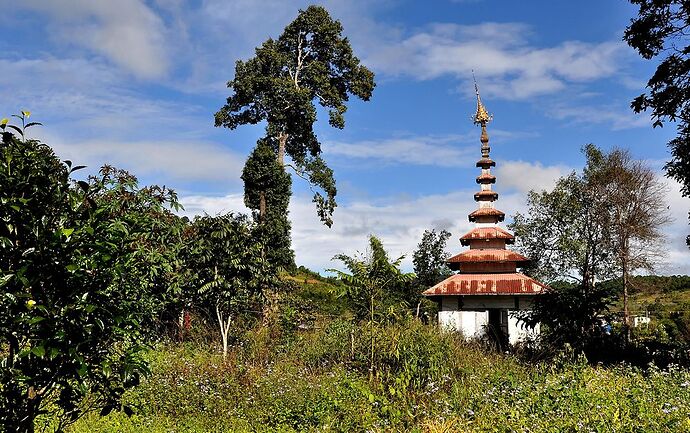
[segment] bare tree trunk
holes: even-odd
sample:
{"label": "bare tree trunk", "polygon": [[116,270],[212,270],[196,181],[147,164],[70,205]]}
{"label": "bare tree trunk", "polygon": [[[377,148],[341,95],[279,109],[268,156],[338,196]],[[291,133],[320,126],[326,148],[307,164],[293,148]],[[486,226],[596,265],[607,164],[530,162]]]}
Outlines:
{"label": "bare tree trunk", "polygon": [[222,342],[223,348],[223,357],[226,358],[228,350],[228,342],[229,330],[231,323],[230,315],[226,319],[221,312],[218,304],[216,304],[216,310]]}
{"label": "bare tree trunk", "polygon": [[277,158],[278,161],[281,166],[284,166],[285,153],[286,143],[288,138],[288,134],[284,132],[281,132],[278,136],[278,140],[279,144]]}
{"label": "bare tree trunk", "polygon": [[627,258],[622,259],[622,268],[623,290],[624,316],[624,330],[625,344],[627,345],[630,341],[631,337],[630,322],[628,300],[628,279]]}
{"label": "bare tree trunk", "polygon": [[265,221],[266,209],[266,198],[265,191],[261,191],[260,193],[259,214],[259,222],[262,223]]}
{"label": "bare tree trunk", "polygon": [[370,338],[371,336],[370,345],[370,360],[369,375],[369,379],[372,380],[374,372],[374,355],[375,345],[374,338],[375,340],[374,317],[374,296],[372,293],[370,300]]}

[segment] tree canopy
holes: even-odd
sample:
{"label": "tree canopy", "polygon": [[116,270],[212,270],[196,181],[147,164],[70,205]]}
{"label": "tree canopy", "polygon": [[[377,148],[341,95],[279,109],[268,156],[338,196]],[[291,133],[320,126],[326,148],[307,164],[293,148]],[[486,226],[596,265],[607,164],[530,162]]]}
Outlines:
{"label": "tree canopy", "polygon": [[290,199],[292,182],[290,176],[276,160],[275,154],[266,140],[262,138],[250,155],[243,169],[242,176],[244,183],[244,202],[247,207],[252,210],[256,224],[254,228],[255,235],[265,247],[266,257],[273,265],[287,269],[295,268],[294,253],[291,247],[289,212],[288,208]]}
{"label": "tree canopy", "polygon": [[434,230],[425,230],[421,240],[413,254],[413,263],[417,281],[420,287],[428,288],[438,283],[453,274],[446,262],[449,256],[445,249],[447,240],[451,235],[448,231],[444,230],[437,232]]}
{"label": "tree canopy", "polygon": [[276,283],[275,270],[264,257],[262,244],[253,237],[251,223],[245,215],[228,213],[224,215],[195,217],[190,228],[192,232],[188,237],[188,244],[183,254],[187,275],[185,282],[189,295],[197,305],[208,310],[211,316],[215,314],[219,326],[223,349],[223,354],[227,353],[230,325],[241,317],[256,316],[263,299],[264,290]]}
{"label": "tree canopy", "polygon": [[596,331],[597,316],[606,312],[612,293],[596,283],[617,274],[622,275],[626,323],[627,319],[627,280],[631,272],[642,267],[650,267],[656,258],[654,248],[661,238],[660,225],[665,223],[664,191],[651,170],[640,161],[633,160],[629,153],[618,148],[605,153],[591,144],[583,148],[587,161],[582,173],[573,173],[558,180],[553,190],[528,193],[528,214],[516,214],[510,228],[515,231],[517,248],[533,260],[526,272],[549,283],[556,283],[549,292],[536,298],[532,323],[540,322],[550,324],[552,332],[565,333],[557,338],[566,341],[582,343],[582,338]]}
{"label": "tree canopy", "polygon": [[266,122],[266,142],[276,153],[278,162],[283,166],[285,154],[291,158],[294,171],[320,189],[313,196],[319,217],[327,225],[331,227],[337,189],[333,173],[321,156],[321,145],[313,129],[317,116],[316,102],[328,111],[330,126],[342,129],[345,124],[344,115],[350,95],[369,101],[374,88],[374,74],[362,64],[353,53],[349,40],[342,36],[343,28],[339,21],[332,19],[326,9],[320,6],[310,6],[305,10],[300,10],[297,18],[286,27],[278,39],[269,39],[256,49],[254,57],[246,61],[237,60],[234,78],[227,84],[233,93],[215,116],[215,125],[234,129],[241,125]]}
{"label": "tree canopy", "polygon": [[[678,135],[668,143],[672,157],[665,167],[668,174],[681,183],[683,196],[690,196],[690,79],[690,4],[684,0],[631,0],[639,9],[638,16],[631,21],[624,34],[624,40],[645,59],[661,58],[661,60],[654,73],[647,83],[647,92],[634,99],[631,105],[635,112],[650,110],[655,127],[670,122],[676,122]],[[690,247],[690,235],[686,240]]]}

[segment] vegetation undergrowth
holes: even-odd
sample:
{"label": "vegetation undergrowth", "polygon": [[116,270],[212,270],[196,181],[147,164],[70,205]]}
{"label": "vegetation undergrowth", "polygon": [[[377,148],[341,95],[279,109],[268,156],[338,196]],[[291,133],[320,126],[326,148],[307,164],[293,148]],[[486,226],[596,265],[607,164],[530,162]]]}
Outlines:
{"label": "vegetation undergrowth", "polygon": [[153,375],[139,387],[129,391],[124,399],[139,411],[131,417],[116,411],[104,418],[95,413],[84,418],[70,428],[72,432],[123,432],[354,431],[399,431],[422,432],[457,431],[596,431],[642,431],[647,432],[688,431],[690,427],[690,372],[672,366],[662,371],[652,366],[645,371],[625,364],[610,367],[590,366],[584,358],[562,356],[548,363],[525,364],[512,355],[492,353],[476,344],[464,342],[457,334],[439,333],[437,328],[412,320],[374,327],[374,375],[370,380],[368,348],[372,329],[339,319],[318,322],[311,329],[289,336],[276,327],[256,326],[234,342],[224,360],[218,350],[189,343],[161,344],[149,353]]}

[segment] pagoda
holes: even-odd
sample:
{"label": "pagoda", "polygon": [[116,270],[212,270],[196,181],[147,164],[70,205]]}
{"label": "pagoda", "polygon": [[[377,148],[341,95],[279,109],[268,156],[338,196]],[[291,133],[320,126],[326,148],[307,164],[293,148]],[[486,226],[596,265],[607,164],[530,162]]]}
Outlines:
{"label": "pagoda", "polygon": [[514,235],[499,226],[506,215],[494,206],[499,194],[491,189],[497,178],[490,171],[497,164],[491,159],[487,124],[493,119],[482,103],[478,87],[475,81],[477,109],[473,119],[475,124],[481,126],[481,157],[475,165],[482,170],[476,181],[481,189],[473,195],[479,207],[469,214],[469,221],[475,223],[475,227],[460,238],[461,244],[470,248],[448,259],[447,264],[453,270],[458,272],[427,290],[422,294],[436,300],[439,305],[438,319],[441,327],[461,331],[467,338],[480,337],[488,334],[500,343],[514,344],[527,338],[530,334],[539,332],[539,327],[527,329],[517,316],[516,310],[530,310],[533,297],[546,289],[545,285],[517,271],[530,260],[515,251],[508,250],[506,246],[514,243]]}

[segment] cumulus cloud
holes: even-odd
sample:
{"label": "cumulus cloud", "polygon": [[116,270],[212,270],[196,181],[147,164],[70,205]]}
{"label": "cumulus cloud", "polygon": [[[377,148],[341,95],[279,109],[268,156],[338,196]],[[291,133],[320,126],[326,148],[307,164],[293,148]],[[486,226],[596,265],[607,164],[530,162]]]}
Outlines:
{"label": "cumulus cloud", "polygon": [[666,254],[662,262],[658,264],[657,269],[659,273],[668,274],[690,274],[690,250],[685,241],[687,235],[690,234],[689,216],[690,208],[690,198],[681,196],[681,185],[674,180],[665,177],[659,173],[659,180],[667,185],[667,195],[668,211],[672,221],[664,230],[665,234],[664,246],[664,250]]}
{"label": "cumulus cloud", "polygon": [[[338,265],[330,260],[334,255],[342,253],[349,254],[366,249],[368,234],[378,235],[392,256],[407,255],[403,265],[408,269],[412,269],[412,254],[426,229],[448,230],[453,234],[448,244],[449,251],[458,251],[462,249],[457,238],[473,227],[466,216],[478,207],[471,197],[475,190],[466,189],[448,194],[431,195],[390,200],[380,200],[354,201],[342,204],[336,209],[333,227],[329,229],[322,224],[317,217],[310,197],[303,195],[294,196],[289,208],[292,225],[292,238],[297,262],[316,270],[322,270]],[[231,211],[245,212],[241,194],[231,194],[224,196],[185,196],[180,198],[188,216],[205,213],[213,214]],[[522,196],[514,193],[501,196],[498,206],[508,213],[521,209]]]}
{"label": "cumulus cloud", "polygon": [[[380,139],[365,140],[350,142],[329,141],[324,151],[327,156],[342,157],[367,160],[378,165],[395,165],[399,164],[424,166],[457,167],[458,161],[478,157],[478,135],[476,130],[465,134],[435,135],[424,136],[414,135]],[[519,137],[529,136],[530,134],[515,133],[499,130],[491,130],[492,138],[505,141]]]}
{"label": "cumulus cloud", "polygon": [[530,29],[522,23],[489,23],[475,25],[433,24],[428,30],[416,33],[396,43],[382,44],[367,56],[367,60],[376,69],[392,75],[404,75],[422,80],[433,79],[445,74],[465,78],[470,76],[473,69],[479,72],[484,83],[483,91],[490,96],[512,99],[521,99],[540,94],[551,93],[561,90],[569,83],[587,81],[613,76],[618,69],[624,46],[621,42],[586,43],[578,41],[567,41],[553,47],[539,48],[529,45],[526,39]]}
{"label": "cumulus cloud", "polygon": [[628,107],[628,103],[620,103],[622,104],[598,106],[594,105],[576,106],[570,106],[560,105],[550,108],[547,112],[548,115],[556,119],[569,121],[576,124],[609,124],[612,130],[618,130],[643,127],[649,127],[651,123],[649,116],[643,113],[639,114],[633,113]]}
{"label": "cumulus cloud", "polygon": [[68,142],[56,138],[48,141],[62,159],[70,159],[76,164],[88,165],[91,172],[105,163],[128,170],[138,175],[152,177],[164,182],[181,181],[214,182],[226,185],[239,184],[244,158],[215,143],[196,141],[124,141],[117,142],[105,140]]}
{"label": "cumulus cloud", "polygon": [[106,57],[118,65],[143,78],[155,78],[163,76],[167,71],[170,64],[166,44],[166,28],[159,16],[141,0],[55,0],[50,1],[36,0],[26,0],[13,3],[12,8],[28,8],[46,14],[51,18],[50,25],[53,34],[74,45],[85,47]]}
{"label": "cumulus cloud", "polygon": [[566,175],[573,169],[565,165],[556,165],[544,166],[541,162],[513,161],[507,161],[498,164],[494,172],[498,179],[501,188],[512,189],[517,191],[524,195],[531,190],[548,190],[552,189],[559,178]]}

